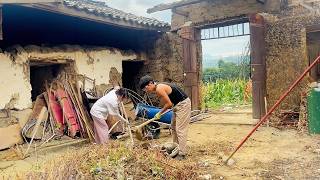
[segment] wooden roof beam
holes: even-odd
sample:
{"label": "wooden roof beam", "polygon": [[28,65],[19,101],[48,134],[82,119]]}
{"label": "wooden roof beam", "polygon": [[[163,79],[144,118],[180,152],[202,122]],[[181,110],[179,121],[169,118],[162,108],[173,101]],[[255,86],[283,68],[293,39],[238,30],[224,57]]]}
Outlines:
{"label": "wooden roof beam", "polygon": [[185,6],[193,4],[199,3],[203,1],[209,1],[207,0],[184,0],[182,1],[176,2],[168,4],[160,4],[148,9],[147,8],[147,13],[152,13],[165,10],[172,9],[179,7]]}
{"label": "wooden roof beam", "polygon": [[[147,8],[147,13],[152,13],[165,10],[171,9],[175,9],[179,7],[195,4],[205,1],[216,1],[214,0],[182,0],[177,2],[166,4],[160,4],[148,9]],[[257,2],[262,4],[266,4],[268,0],[256,0]],[[270,0],[268,1],[272,1],[274,0]]]}
{"label": "wooden roof beam", "polygon": [[20,4],[35,3],[49,3],[58,2],[62,2],[62,0],[0,0],[0,4]]}

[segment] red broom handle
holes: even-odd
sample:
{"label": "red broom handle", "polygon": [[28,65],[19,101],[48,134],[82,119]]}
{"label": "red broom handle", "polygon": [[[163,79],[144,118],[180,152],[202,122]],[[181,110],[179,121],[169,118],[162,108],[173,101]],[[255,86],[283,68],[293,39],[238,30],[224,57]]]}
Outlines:
{"label": "red broom handle", "polygon": [[241,142],[229,157],[227,158],[226,162],[227,164],[228,160],[232,158],[233,156],[248,139],[260,126],[260,125],[264,123],[270,115],[280,104],[287,96],[296,86],[304,77],[320,60],[320,56],[318,56],[315,60],[301,75],[290,87],[277,101],[273,106],[261,119],[251,131]]}

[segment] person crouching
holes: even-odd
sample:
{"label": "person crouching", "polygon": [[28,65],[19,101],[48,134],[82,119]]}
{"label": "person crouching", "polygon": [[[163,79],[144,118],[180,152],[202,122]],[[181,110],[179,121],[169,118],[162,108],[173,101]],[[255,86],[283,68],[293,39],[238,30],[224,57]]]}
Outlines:
{"label": "person crouching", "polygon": [[94,124],[95,141],[98,145],[99,144],[107,143],[109,138],[109,132],[108,134],[109,129],[108,125],[106,121],[110,121],[108,122],[114,121],[113,119],[118,117],[119,115],[120,117],[119,108],[119,103],[124,100],[127,96],[127,91],[123,88],[119,88],[121,89],[114,89],[109,92],[101,98],[96,101],[92,107],[90,111],[90,113],[92,116]]}

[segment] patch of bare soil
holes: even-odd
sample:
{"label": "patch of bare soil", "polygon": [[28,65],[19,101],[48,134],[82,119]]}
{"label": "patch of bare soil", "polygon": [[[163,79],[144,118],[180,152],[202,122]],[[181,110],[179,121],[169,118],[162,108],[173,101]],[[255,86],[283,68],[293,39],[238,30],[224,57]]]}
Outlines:
{"label": "patch of bare soil", "polygon": [[[44,160],[39,163],[39,167],[35,168],[28,168],[30,172],[19,176],[20,178],[27,177],[34,179],[47,179],[59,177],[70,177],[92,179],[108,178],[115,179],[123,178],[140,179],[259,179],[317,179],[320,175],[320,169],[318,165],[320,161],[320,136],[313,136],[290,129],[284,130],[264,126],[258,129],[253,135],[235,155],[227,166],[224,161],[233,150],[248,133],[253,127],[254,120],[251,117],[250,108],[230,112],[222,112],[213,114],[211,118],[191,124],[188,136],[188,151],[187,160],[179,161],[165,157],[159,152],[159,145],[164,142],[172,140],[168,129],[161,129],[161,139],[146,142],[151,148],[145,149],[136,141],[136,147],[132,151],[125,145],[126,141],[113,142],[110,146],[106,147],[94,145],[89,145],[76,147],[67,151],[57,151],[58,155],[54,158],[45,158],[48,154],[43,156]],[[34,166],[36,163],[32,161],[27,161]],[[15,171],[19,173],[21,169],[16,168]]]}
{"label": "patch of bare soil", "polygon": [[301,133],[291,129],[281,130],[271,127],[264,126],[258,129],[234,156],[230,165],[225,165],[224,161],[233,150],[250,131],[253,127],[253,122],[255,122],[247,112],[251,110],[244,110],[215,114],[211,118],[192,124],[190,129],[188,141],[190,146],[189,158],[207,164],[207,168],[206,172],[213,177],[219,176],[219,178],[230,179],[313,179],[320,176],[320,170],[317,165],[320,159],[320,136],[311,136],[307,134]]}
{"label": "patch of bare soil", "polygon": [[266,179],[319,179],[320,175],[320,169],[318,166],[320,162],[320,158],[318,157],[314,157],[316,158],[312,159],[308,162],[307,162],[303,159],[297,158],[299,159],[289,159],[275,160],[263,166],[264,170],[256,174],[258,177],[262,177]]}

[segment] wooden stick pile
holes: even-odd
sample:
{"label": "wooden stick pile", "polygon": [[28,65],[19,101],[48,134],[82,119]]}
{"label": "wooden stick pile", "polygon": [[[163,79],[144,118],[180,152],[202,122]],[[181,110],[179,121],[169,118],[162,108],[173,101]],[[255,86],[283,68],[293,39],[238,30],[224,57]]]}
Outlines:
{"label": "wooden stick pile", "polygon": [[94,135],[91,117],[89,113],[88,105],[84,105],[87,101],[86,93],[84,91],[84,85],[83,81],[81,89],[78,84],[79,80],[79,75],[66,75],[63,79],[61,78],[54,81],[49,85],[45,84],[45,92],[38,96],[34,106],[32,114],[22,131],[22,134],[25,140],[30,142],[30,146],[34,139],[42,140],[44,144],[52,139],[60,136],[67,135],[73,138],[87,138],[91,141],[94,141]]}

